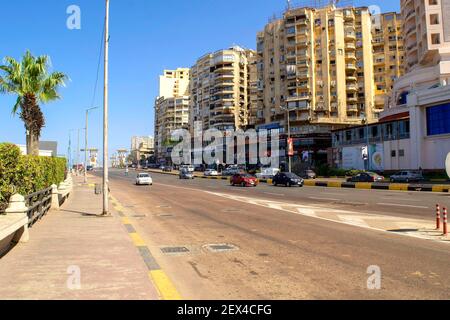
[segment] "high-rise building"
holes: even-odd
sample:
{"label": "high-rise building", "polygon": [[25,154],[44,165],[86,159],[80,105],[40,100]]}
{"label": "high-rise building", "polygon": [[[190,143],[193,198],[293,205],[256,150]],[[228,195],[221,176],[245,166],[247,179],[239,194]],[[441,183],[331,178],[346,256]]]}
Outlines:
{"label": "high-rise building", "polygon": [[154,154],[154,138],[151,136],[133,136],[131,140],[131,146],[130,153],[132,162],[137,163],[142,160],[142,158],[148,159],[147,158]]}
{"label": "high-rise building", "polygon": [[250,97],[252,92],[251,80],[255,86],[256,75],[254,70],[256,68],[254,51],[235,46],[226,50],[220,50],[216,52],[207,54],[198,59],[196,63],[191,69],[190,94],[190,126],[192,131],[195,122],[201,122],[204,130],[211,128],[222,130],[238,128],[245,128],[248,124],[248,114],[251,107],[251,102],[256,100]]}
{"label": "high-rise building", "polygon": [[170,162],[170,153],[172,148],[171,133],[177,129],[188,129],[189,119],[189,82],[190,70],[187,68],[179,68],[175,70],[165,70],[164,75],[160,76],[159,87],[159,95],[155,101],[155,141],[154,139],[156,158],[162,161]]}
{"label": "high-rise building", "polygon": [[[429,88],[436,85],[447,84],[450,80],[450,0],[401,0],[401,11],[403,23],[403,29],[405,45],[405,68],[406,74],[395,82],[393,91],[388,104],[389,109],[407,104],[406,97],[410,92]],[[397,112],[395,109],[390,112]]]}
{"label": "high-rise building", "polygon": [[405,73],[404,65],[405,57],[403,33],[403,22],[399,13],[391,12],[372,16],[372,26],[374,65],[375,95],[375,111],[383,110],[387,99],[392,91],[394,82]]}
{"label": "high-rise building", "polygon": [[339,126],[361,123],[362,117],[371,122],[376,121],[377,117],[374,102],[375,93],[372,45],[371,18],[368,8],[337,8],[333,5],[322,8],[297,8],[286,11],[282,19],[271,22],[257,36],[259,95],[256,122],[268,124],[280,121],[286,128],[286,113],[282,108],[290,108],[289,116],[292,131],[296,133],[310,133],[324,130],[328,131]]}
{"label": "high-rise building", "polygon": [[189,68],[178,68],[175,70],[164,70],[164,74],[160,76],[159,83],[159,97],[163,97],[168,98],[172,97],[187,96],[189,88],[189,75],[190,71]]}

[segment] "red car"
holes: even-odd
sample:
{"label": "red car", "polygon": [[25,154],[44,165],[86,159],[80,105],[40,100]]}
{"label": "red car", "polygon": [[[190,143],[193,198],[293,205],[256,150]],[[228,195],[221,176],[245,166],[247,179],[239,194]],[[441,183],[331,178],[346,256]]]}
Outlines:
{"label": "red car", "polygon": [[236,174],[231,177],[230,182],[232,186],[239,185],[241,185],[243,187],[256,187],[258,184],[258,179],[253,176],[249,174]]}

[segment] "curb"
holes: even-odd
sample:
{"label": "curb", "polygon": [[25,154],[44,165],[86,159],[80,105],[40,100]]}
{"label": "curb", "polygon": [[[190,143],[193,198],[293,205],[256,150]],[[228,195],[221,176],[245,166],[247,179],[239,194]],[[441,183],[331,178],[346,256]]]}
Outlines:
{"label": "curb", "polygon": [[[377,190],[400,191],[429,192],[450,192],[450,185],[427,185],[413,184],[391,183],[380,184],[378,183],[359,183],[349,182],[331,181],[327,181],[305,180],[304,185],[312,187],[322,187],[341,188],[354,189]],[[213,176],[214,177],[197,176],[195,177],[203,179],[222,180],[229,180],[229,177]],[[178,175],[178,173],[170,172],[164,172],[153,170],[148,170],[153,173],[174,175]],[[260,179],[259,182],[262,183],[272,184],[272,179]]]}

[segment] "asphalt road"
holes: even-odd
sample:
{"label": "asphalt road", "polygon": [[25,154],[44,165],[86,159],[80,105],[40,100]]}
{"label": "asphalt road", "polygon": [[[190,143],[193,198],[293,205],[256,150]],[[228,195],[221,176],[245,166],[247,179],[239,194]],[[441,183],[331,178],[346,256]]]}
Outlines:
{"label": "asphalt road", "polygon": [[[352,190],[314,187],[296,188],[275,187],[262,184],[256,188],[231,187],[226,181],[197,179],[193,180],[179,180],[177,176],[153,174],[154,186],[134,186],[134,172],[126,178],[123,171],[112,170],[110,174],[111,192],[123,205],[128,216],[135,221],[136,229],[149,245],[152,252],[165,271],[170,276],[183,297],[189,299],[450,299],[450,244],[402,236],[308,217],[218,196],[210,192],[273,200],[381,213],[385,215],[405,216],[433,220],[435,203],[450,203],[449,194],[439,194],[369,190]],[[368,269],[374,266],[381,270],[381,290],[369,290],[367,284],[369,278]],[[207,244],[233,244],[237,249],[225,252],[212,252],[207,248]],[[185,247],[190,251],[178,254],[164,254],[161,249],[167,247]]]}

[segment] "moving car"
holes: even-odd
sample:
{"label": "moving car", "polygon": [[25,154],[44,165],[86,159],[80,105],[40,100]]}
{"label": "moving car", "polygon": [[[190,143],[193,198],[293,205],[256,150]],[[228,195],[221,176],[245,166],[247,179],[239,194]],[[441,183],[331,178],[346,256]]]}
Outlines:
{"label": "moving car", "polygon": [[217,170],[213,169],[206,169],[204,172],[204,176],[218,176],[218,174]]}
{"label": "moving car", "polygon": [[236,174],[231,177],[230,182],[231,186],[239,185],[243,187],[255,187],[257,186],[259,182],[257,178],[249,174],[243,173],[241,174]]}
{"label": "moving car", "polygon": [[411,171],[405,170],[407,171],[401,171],[391,176],[390,179],[391,182],[403,182],[407,183],[412,182],[418,182],[424,180],[424,178],[422,174],[418,172]]}
{"label": "moving car", "polygon": [[257,173],[256,176],[259,179],[269,179],[273,178],[276,174],[280,172],[280,169],[278,168],[263,168],[261,172],[262,173]]}
{"label": "moving car", "polygon": [[195,178],[194,173],[186,169],[181,169],[183,170],[180,170],[179,174],[179,178],[182,179],[193,179]]}
{"label": "moving car", "polygon": [[139,173],[136,178],[136,185],[152,185],[153,183],[151,176],[147,173]]}
{"label": "moving car", "polygon": [[317,177],[316,173],[312,170],[311,169],[307,169],[302,172],[300,176],[305,179],[316,179]]}
{"label": "moving car", "polygon": [[303,187],[304,183],[304,180],[300,177],[293,173],[285,172],[279,172],[279,173],[275,175],[272,181],[272,182],[274,186],[281,185],[286,185],[284,186],[289,187],[296,186]]}
{"label": "moving car", "polygon": [[363,172],[357,174],[352,177],[347,179],[347,182],[382,182],[384,181],[384,177],[373,172]]}
{"label": "moving car", "polygon": [[183,170],[187,170],[189,172],[194,172],[195,170],[194,166],[188,165],[181,165],[180,167],[180,171]]}

